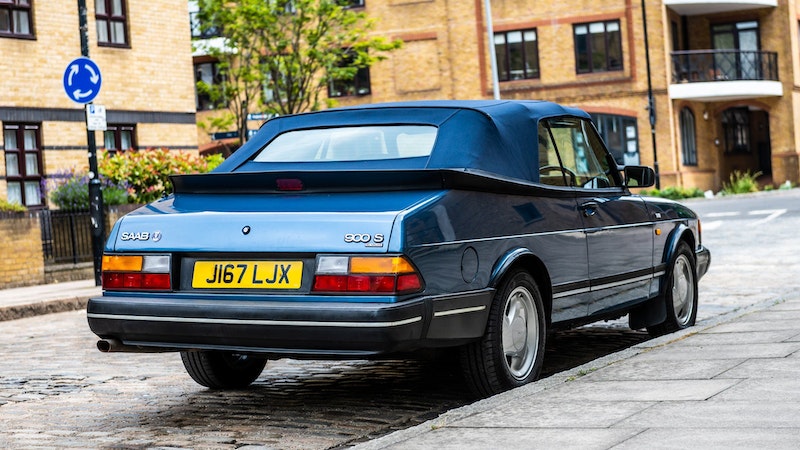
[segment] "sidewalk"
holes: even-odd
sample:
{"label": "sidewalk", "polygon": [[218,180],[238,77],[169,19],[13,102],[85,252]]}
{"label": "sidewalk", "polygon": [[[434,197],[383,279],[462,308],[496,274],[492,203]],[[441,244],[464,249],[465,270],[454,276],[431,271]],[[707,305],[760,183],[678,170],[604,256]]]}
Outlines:
{"label": "sidewalk", "polygon": [[550,449],[559,448],[588,449],[734,449],[797,449],[800,444],[800,297],[781,303],[772,301],[716,318],[683,331],[658,338],[540,381],[446,413],[426,423],[356,446],[357,450],[392,449]]}
{"label": "sidewalk", "polygon": [[50,313],[81,309],[85,308],[89,298],[101,295],[101,287],[95,286],[94,279],[77,281],[7,289],[0,290],[0,321],[10,320]]}

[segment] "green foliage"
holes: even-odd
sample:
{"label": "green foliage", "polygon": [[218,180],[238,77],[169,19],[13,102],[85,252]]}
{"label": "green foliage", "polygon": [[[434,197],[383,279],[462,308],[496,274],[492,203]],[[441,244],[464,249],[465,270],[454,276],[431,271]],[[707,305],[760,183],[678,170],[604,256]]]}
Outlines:
{"label": "green foliage", "polygon": [[725,195],[759,192],[759,186],[757,180],[757,178],[763,173],[759,172],[752,173],[748,171],[743,172],[736,170],[729,176],[729,182],[723,183],[723,188],[721,193]]}
{"label": "green foliage", "polygon": [[666,198],[676,200],[699,197],[703,197],[703,193],[700,189],[695,187],[691,188],[686,188],[671,186],[672,187],[667,187],[661,190],[655,189],[642,191],[642,195]]}
{"label": "green foliage", "polygon": [[0,212],[23,212],[27,211],[27,208],[19,204],[15,203],[11,203],[3,199],[0,199]]}
{"label": "green foliage", "polygon": [[207,158],[198,157],[186,152],[173,152],[162,148],[139,151],[130,151],[118,153],[111,157],[100,158],[99,170],[101,175],[116,183],[128,183],[131,203],[148,203],[156,200],[168,194],[172,188],[169,176],[173,174],[202,173],[212,170],[223,161],[222,155],[213,155]]}
{"label": "green foliage", "polygon": [[365,68],[386,57],[382,54],[400,47],[403,42],[370,35],[375,23],[360,9],[346,8],[343,0],[240,0],[233,2],[226,0],[200,0],[198,17],[203,31],[214,29],[220,31],[225,42],[224,46],[201,48],[208,54],[218,60],[219,80],[212,84],[198,82],[199,91],[209,96],[212,102],[227,105],[241,134],[243,119],[250,110],[282,115],[321,109],[320,96],[332,79],[352,79],[360,68]]}
{"label": "green foliage", "polygon": [[[51,186],[49,189],[49,194],[52,201],[59,209],[82,210],[86,210],[90,208],[89,191],[89,185],[90,179],[87,173],[77,172],[73,170],[61,176],[50,179]],[[124,183],[116,183],[102,176],[100,178],[103,200],[103,205],[116,205],[128,203],[128,196],[127,185]]]}

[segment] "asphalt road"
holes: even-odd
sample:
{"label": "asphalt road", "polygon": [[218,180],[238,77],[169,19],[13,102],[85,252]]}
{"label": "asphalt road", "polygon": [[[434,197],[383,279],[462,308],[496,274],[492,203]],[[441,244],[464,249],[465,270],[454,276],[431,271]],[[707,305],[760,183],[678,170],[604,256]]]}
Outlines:
{"label": "asphalt road", "polygon": [[[96,339],[88,329],[84,312],[78,311],[0,322],[0,448],[140,448],[163,447],[192,448],[289,448],[318,449],[344,447],[425,421],[447,410],[470,402],[455,364],[445,356],[437,362],[415,361],[307,361],[283,360],[272,362],[251,389],[231,392],[209,391],[195,384],[184,371],[177,354],[103,354],[94,349]],[[800,191],[756,196],[688,202],[704,222],[704,242],[712,251],[712,267],[700,284],[700,321],[768,299],[800,290],[800,280],[789,264],[798,265],[800,246],[794,232],[800,227]],[[549,342],[545,365],[545,377],[648,339],[644,333],[627,330],[621,320],[557,334]]]}

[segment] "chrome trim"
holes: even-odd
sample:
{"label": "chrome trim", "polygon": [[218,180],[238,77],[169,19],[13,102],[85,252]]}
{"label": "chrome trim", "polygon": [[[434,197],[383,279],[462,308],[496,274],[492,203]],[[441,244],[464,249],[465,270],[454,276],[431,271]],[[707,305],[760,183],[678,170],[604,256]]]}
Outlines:
{"label": "chrome trim", "polygon": [[557,294],[553,294],[554,299],[572,296],[573,295],[582,294],[586,293],[591,292],[592,289],[589,287],[585,287],[587,288],[583,288],[562,292]]}
{"label": "chrome trim", "polygon": [[393,322],[330,322],[308,321],[254,320],[224,319],[205,318],[148,316],[103,314],[91,313],[86,316],[93,319],[127,320],[134,321],[172,322],[183,323],[230,324],[239,325],[287,326],[339,327],[360,328],[385,328],[406,325],[422,321],[422,317],[420,316]]}
{"label": "chrome trim", "polygon": [[620,286],[632,283],[651,280],[656,277],[653,275],[647,275],[634,278],[628,279],[616,282],[601,285],[592,287],[592,291],[601,290]]}
{"label": "chrome trim", "polygon": [[436,317],[440,317],[458,314],[468,313],[481,311],[486,309],[486,305],[479,305],[481,306],[469,307],[463,308],[443,311],[435,312],[433,316]]}

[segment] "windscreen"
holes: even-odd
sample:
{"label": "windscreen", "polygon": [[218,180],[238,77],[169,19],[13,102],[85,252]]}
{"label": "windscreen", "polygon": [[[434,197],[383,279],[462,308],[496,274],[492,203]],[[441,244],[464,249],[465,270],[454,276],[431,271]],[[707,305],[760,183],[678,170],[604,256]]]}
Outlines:
{"label": "windscreen", "polygon": [[254,158],[254,162],[334,162],[395,159],[421,157],[426,157],[431,154],[438,131],[437,127],[426,125],[381,125],[377,126],[342,127],[318,129],[295,130],[281,134],[265,146]]}

